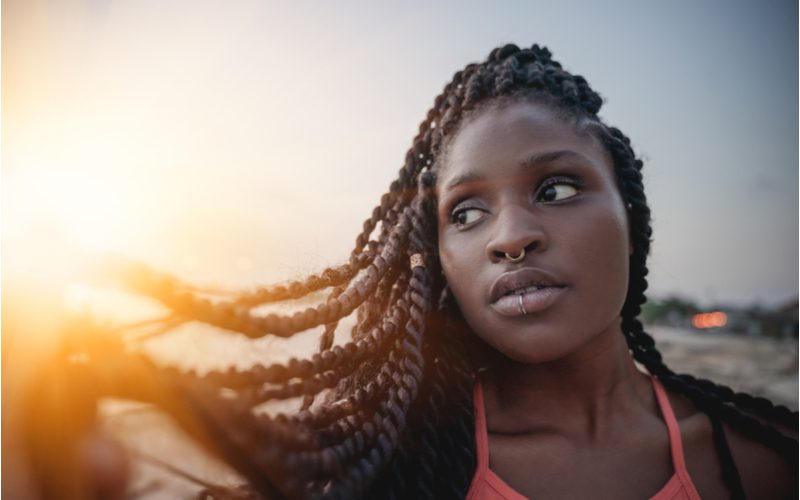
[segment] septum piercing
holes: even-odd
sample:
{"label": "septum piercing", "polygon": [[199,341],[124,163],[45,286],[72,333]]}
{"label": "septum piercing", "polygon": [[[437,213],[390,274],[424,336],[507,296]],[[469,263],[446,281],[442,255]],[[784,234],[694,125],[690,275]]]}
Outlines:
{"label": "septum piercing", "polygon": [[522,298],[523,294],[521,293],[519,294],[518,295],[518,303],[520,310],[523,315],[527,315],[527,311],[525,309]]}
{"label": "septum piercing", "polygon": [[520,262],[524,259],[526,252],[525,253],[525,248],[522,248],[520,254],[516,256],[512,257],[509,253],[506,252],[504,253],[505,257],[508,261],[512,263],[516,263]]}

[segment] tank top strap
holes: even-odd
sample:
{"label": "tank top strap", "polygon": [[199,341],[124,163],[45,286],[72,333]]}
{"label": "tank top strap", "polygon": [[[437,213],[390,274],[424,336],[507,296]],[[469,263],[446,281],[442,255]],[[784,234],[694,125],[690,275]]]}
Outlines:
{"label": "tank top strap", "polygon": [[477,472],[482,472],[488,470],[488,434],[482,385],[479,377],[474,386],[473,396],[475,425],[476,451],[477,459]]}
{"label": "tank top strap", "polygon": [[[491,499],[521,500],[525,498],[509,486],[489,469],[488,433],[483,388],[479,378],[474,385],[473,394],[477,464],[475,473],[466,499]],[[693,484],[686,468],[679,426],[664,387],[656,377],[650,377],[662,417],[667,427],[674,473],[672,479],[654,496],[650,500],[682,499],[689,500],[700,500],[699,494]]]}
{"label": "tank top strap", "polygon": [[660,410],[667,427],[670,445],[670,449],[674,470],[683,480],[689,480],[689,476],[686,467],[679,425],[674,413],[665,389],[659,380],[655,376],[651,376],[651,379]]}

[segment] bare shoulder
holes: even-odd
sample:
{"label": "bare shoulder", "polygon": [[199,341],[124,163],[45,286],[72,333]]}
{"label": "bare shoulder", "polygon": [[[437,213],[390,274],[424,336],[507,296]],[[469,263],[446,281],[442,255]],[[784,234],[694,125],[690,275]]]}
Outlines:
{"label": "bare shoulder", "polygon": [[[734,460],[738,468],[747,498],[757,499],[761,498],[768,499],[797,498],[798,478],[796,468],[791,466],[777,451],[761,442],[748,437],[725,423],[724,428]],[[781,429],[785,435],[796,438],[796,432]]]}
{"label": "bare shoulder", "polygon": [[[724,431],[747,498],[752,499],[772,499],[797,498],[797,471],[774,449],[759,441],[748,437],[740,431],[727,424],[723,424]],[[686,399],[670,392],[670,401],[680,426],[686,462],[690,475],[702,498],[729,498],[730,493],[722,478],[722,468],[718,452],[714,443],[712,426],[707,416]],[[781,432],[790,437],[797,439],[796,431],[780,428]]]}

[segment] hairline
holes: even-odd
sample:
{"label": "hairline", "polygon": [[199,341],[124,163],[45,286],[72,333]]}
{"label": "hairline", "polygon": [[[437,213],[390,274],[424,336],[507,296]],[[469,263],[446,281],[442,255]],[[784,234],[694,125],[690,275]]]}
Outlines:
{"label": "hairline", "polygon": [[[613,156],[605,139],[607,132],[607,125],[596,115],[576,109],[569,108],[559,102],[558,98],[546,92],[528,89],[523,89],[516,92],[494,97],[478,102],[475,107],[466,110],[453,129],[443,136],[437,145],[431,170],[435,175],[437,187],[441,174],[449,156],[450,150],[455,139],[464,127],[476,120],[480,115],[491,109],[502,110],[514,105],[524,103],[543,106],[554,112],[559,119],[572,126],[576,134],[582,137],[593,137],[611,158],[612,164],[616,177],[616,167]],[[620,193],[623,192],[617,178]]]}

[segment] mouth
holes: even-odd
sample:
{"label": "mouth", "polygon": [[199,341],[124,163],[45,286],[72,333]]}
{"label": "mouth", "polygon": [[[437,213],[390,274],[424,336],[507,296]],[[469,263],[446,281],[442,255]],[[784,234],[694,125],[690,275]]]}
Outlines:
{"label": "mouth", "polygon": [[498,299],[509,296],[524,295],[528,293],[532,293],[541,290],[549,288],[563,288],[563,285],[552,285],[538,284],[536,285],[526,286],[522,288],[513,289],[505,293]]}
{"label": "mouth", "polygon": [[494,303],[504,297],[538,292],[544,289],[558,288],[565,288],[566,285],[549,272],[539,268],[531,267],[526,267],[517,270],[501,274],[492,285],[489,292],[489,302]]}
{"label": "mouth", "polygon": [[523,316],[540,312],[548,308],[562,296],[568,286],[550,273],[541,269],[528,267],[503,274],[497,278],[490,289],[489,302],[490,306],[503,316]]}

